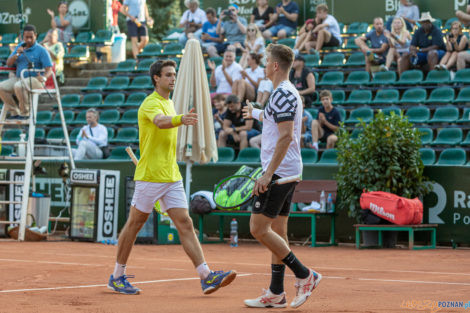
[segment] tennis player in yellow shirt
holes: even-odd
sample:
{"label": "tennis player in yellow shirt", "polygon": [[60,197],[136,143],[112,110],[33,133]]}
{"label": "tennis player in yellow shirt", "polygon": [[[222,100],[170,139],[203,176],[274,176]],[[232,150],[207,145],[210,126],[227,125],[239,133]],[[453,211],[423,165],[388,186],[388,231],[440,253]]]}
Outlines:
{"label": "tennis player in yellow shirt", "polygon": [[137,294],[141,291],[129,283],[127,279],[134,277],[126,275],[126,264],[134,243],[139,232],[152,212],[156,201],[159,201],[162,212],[166,212],[173,221],[177,229],[184,250],[193,263],[201,279],[203,294],[209,294],[231,283],[236,277],[236,271],[211,271],[206,262],[199,242],[194,231],[192,220],[189,215],[188,206],[180,172],[176,161],[177,127],[184,125],[195,125],[197,121],[197,114],[192,109],[188,114],[176,115],[173,102],[169,97],[175,86],[176,76],[176,63],[171,60],[158,60],[150,66],[150,76],[156,90],[147,97],[141,105],[138,112],[140,158],[135,173],[135,189],[131,205],[129,217],[119,236],[117,258],[114,271],[109,280],[108,288],[123,294]]}

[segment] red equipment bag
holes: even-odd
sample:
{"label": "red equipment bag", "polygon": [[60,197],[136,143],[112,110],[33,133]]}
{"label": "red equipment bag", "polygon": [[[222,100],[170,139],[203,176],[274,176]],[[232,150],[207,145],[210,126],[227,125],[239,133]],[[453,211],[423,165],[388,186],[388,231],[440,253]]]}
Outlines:
{"label": "red equipment bag", "polygon": [[401,197],[391,193],[379,191],[374,191],[372,192],[363,192],[360,198],[360,205],[363,210],[369,210],[376,215],[394,224],[401,225],[410,225],[419,224],[422,222],[423,214],[423,204],[418,198],[412,199]]}

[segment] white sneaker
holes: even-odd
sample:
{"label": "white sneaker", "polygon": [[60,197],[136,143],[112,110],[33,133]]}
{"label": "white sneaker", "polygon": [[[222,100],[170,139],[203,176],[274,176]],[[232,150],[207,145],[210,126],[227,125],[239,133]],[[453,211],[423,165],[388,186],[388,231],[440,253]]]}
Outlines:
{"label": "white sneaker", "polygon": [[295,286],[297,290],[296,296],[289,306],[296,308],[302,305],[307,299],[311,295],[312,291],[316,288],[322,278],[322,275],[310,269],[310,274],[307,278],[303,279],[297,279]]}
{"label": "white sneaker", "polygon": [[286,295],[285,291],[279,295],[273,294],[268,288],[267,290],[263,289],[263,295],[255,299],[250,299],[244,300],[245,305],[249,307],[256,308],[283,308],[287,307]]}

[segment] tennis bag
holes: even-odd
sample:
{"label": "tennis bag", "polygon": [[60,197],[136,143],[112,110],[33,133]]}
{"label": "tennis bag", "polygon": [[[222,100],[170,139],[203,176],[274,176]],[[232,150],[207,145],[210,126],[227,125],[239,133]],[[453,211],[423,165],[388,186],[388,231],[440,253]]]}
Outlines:
{"label": "tennis bag", "polygon": [[[223,190],[220,191],[217,196],[216,202],[221,203],[227,203],[228,200],[233,194],[240,186],[240,184],[245,180],[241,179],[236,179],[231,182],[231,183],[226,185]],[[249,174],[253,172],[253,168],[245,165],[242,165],[237,171],[234,175],[244,175],[248,176]]]}
{"label": "tennis bag", "polygon": [[394,224],[401,225],[410,225],[419,224],[422,222],[423,214],[423,204],[418,198],[412,199],[401,197],[391,193],[379,191],[373,191],[371,192],[363,192],[360,198],[360,205],[363,210],[369,210],[376,215]]}

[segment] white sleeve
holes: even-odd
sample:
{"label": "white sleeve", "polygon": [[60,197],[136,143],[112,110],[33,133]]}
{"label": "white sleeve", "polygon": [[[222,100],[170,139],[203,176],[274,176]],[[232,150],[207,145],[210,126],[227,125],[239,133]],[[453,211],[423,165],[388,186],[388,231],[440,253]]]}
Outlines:
{"label": "white sleeve", "polygon": [[201,23],[202,24],[204,24],[207,20],[206,14],[202,9],[198,9],[200,13]]}
{"label": "white sleeve", "polygon": [[241,72],[242,68],[237,62],[235,67],[234,65],[234,68],[232,74],[231,72],[232,81],[234,81],[242,79]]}
{"label": "white sleeve", "polygon": [[93,137],[90,137],[90,140],[100,147],[106,146],[107,144],[107,128],[102,125],[101,124],[99,128],[98,126],[96,133],[93,134]]}
{"label": "white sleeve", "polygon": [[180,20],[180,24],[182,24],[188,21],[187,20],[187,19],[189,15],[189,10],[188,10],[184,12]]}
{"label": "white sleeve", "polygon": [[221,68],[221,65],[219,65],[215,70],[214,74],[216,81],[216,83],[217,87],[220,83],[221,79],[220,80],[221,74],[223,75]]}
{"label": "white sleeve", "polygon": [[261,114],[264,114],[264,110],[253,108],[252,115],[253,118],[259,121],[260,121],[260,118]]}

